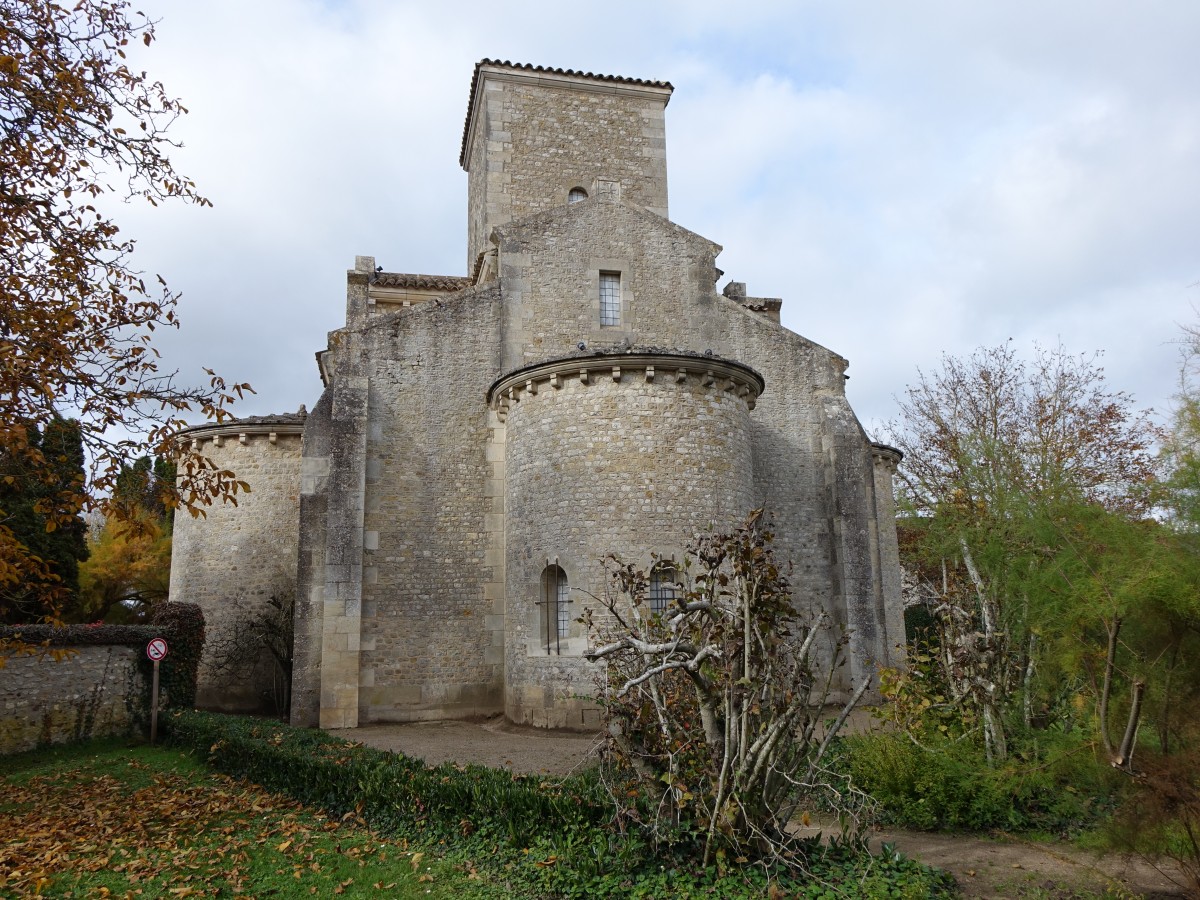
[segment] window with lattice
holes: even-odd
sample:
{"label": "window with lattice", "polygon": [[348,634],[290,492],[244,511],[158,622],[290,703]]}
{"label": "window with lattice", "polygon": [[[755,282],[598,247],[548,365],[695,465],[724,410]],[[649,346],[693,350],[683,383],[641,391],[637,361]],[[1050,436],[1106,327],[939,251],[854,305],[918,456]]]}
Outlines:
{"label": "window with lattice", "polygon": [[649,595],[650,610],[652,614],[659,615],[665,612],[674,604],[678,591],[677,574],[674,568],[668,564],[660,564],[653,569],[650,576]]}
{"label": "window with lattice", "polygon": [[621,273],[609,272],[601,272],[599,276],[600,294],[600,325],[605,326],[616,326],[621,324]]}
{"label": "window with lattice", "polygon": [[551,565],[544,570],[542,578],[543,598],[541,604],[543,614],[541,618],[541,639],[548,654],[561,653],[562,644],[569,636],[571,622],[568,579],[565,572],[560,566]]}

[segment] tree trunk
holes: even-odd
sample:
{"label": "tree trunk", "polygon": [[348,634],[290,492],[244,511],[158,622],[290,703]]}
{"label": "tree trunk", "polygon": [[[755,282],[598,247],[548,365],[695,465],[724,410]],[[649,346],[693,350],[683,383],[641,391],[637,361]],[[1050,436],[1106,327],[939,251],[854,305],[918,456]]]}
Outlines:
{"label": "tree trunk", "polygon": [[1032,681],[1034,670],[1034,658],[1036,649],[1037,637],[1035,633],[1030,633],[1028,643],[1027,656],[1023,675],[1022,694],[1023,716],[1024,726],[1029,731],[1032,727]]}
{"label": "tree trunk", "polygon": [[1108,627],[1108,641],[1104,674],[1099,701],[1099,721],[1102,743],[1106,752],[1111,758],[1113,754],[1113,748],[1108,725],[1108,709],[1111,691],[1117,645],[1122,622],[1120,616],[1114,616],[1112,623]]}
{"label": "tree trunk", "polygon": [[1126,729],[1118,753],[1112,760],[1112,766],[1122,768],[1128,771],[1132,771],[1132,758],[1136,743],[1136,736],[1145,685],[1142,681],[1135,681],[1132,690],[1132,702]]}
{"label": "tree trunk", "polygon": [[1174,672],[1178,659],[1180,642],[1177,638],[1172,646],[1171,655],[1164,682],[1164,692],[1161,711],[1159,718],[1159,735],[1160,751],[1164,756],[1169,754],[1170,736],[1169,718],[1171,710],[1171,696]]}

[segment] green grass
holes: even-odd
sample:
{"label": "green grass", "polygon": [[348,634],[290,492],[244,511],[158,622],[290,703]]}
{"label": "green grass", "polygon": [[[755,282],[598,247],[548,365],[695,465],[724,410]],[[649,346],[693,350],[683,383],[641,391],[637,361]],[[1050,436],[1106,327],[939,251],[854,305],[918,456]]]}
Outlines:
{"label": "green grass", "polygon": [[[472,767],[426,767],[400,756],[396,761],[394,793],[375,785],[378,752],[352,748],[325,735],[272,725],[254,739],[255,726],[228,718],[224,750],[213,744],[190,750],[105,741],[53,749],[0,761],[0,897],[257,897],[540,898],[758,898],[766,895],[817,898],[923,898],[948,895],[945,877],[890,852],[875,856],[850,849],[812,856],[808,875],[722,863],[706,869],[691,857],[653,849],[636,833],[619,834],[581,814],[556,783],[531,783],[499,772],[513,784],[492,783]],[[238,778],[213,772],[211,757],[251,739],[278,753],[275,766],[296,764],[288,744],[305,745],[310,755],[329,754],[326,767],[347,774],[372,802],[348,809],[336,799],[345,793],[322,768],[310,770],[334,804],[321,811]],[[526,822],[521,834],[511,834],[508,815],[497,812],[511,802],[543,808],[532,787],[551,795],[545,814],[555,821]],[[451,816],[456,802],[475,809],[470,819]]]}
{"label": "green grass", "polygon": [[354,820],[332,821],[291,801],[209,771],[185,752],[107,742],[28,754],[3,761],[0,788],[0,896],[94,897],[127,895],[175,897],[306,896],[466,897],[486,887],[469,856],[407,846],[405,840],[378,836]]}

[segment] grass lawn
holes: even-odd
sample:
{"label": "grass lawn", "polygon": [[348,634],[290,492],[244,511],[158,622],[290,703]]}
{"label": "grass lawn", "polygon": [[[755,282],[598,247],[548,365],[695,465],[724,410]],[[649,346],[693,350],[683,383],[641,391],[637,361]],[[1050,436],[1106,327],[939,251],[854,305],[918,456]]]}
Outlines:
{"label": "grass lawn", "polygon": [[[415,767],[384,754],[279,725],[264,729],[233,718],[189,712],[193,739],[191,752],[117,741],[95,742],[0,759],[0,897],[453,897],[459,900],[561,896],[577,900],[647,898],[856,898],[917,900],[949,894],[946,877],[889,852],[876,856],[841,848],[798,859],[806,870],[717,863],[704,869],[688,854],[653,848],[631,834],[619,834],[579,813],[585,795],[467,767]],[[214,760],[253,771],[339,813],[327,815],[250,783],[214,773]],[[514,808],[536,810],[550,822],[549,835],[534,822],[510,820]],[[386,835],[370,830],[359,815],[388,824]]]}
{"label": "grass lawn", "polygon": [[289,800],[213,773],[181,751],[119,742],[103,742],[0,759],[0,896],[99,897],[335,897],[459,897],[483,894],[502,895],[503,887],[477,874],[470,860],[459,854],[406,846],[406,840],[378,837],[351,816],[334,822]]}

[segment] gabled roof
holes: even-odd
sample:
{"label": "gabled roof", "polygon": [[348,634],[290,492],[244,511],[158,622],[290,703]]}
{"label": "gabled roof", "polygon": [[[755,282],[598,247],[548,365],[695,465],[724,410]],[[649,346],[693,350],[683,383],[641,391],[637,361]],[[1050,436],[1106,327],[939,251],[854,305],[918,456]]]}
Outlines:
{"label": "gabled roof", "polygon": [[459,164],[465,169],[467,147],[473,106],[481,72],[485,66],[533,74],[545,74],[584,79],[599,82],[660,89],[670,92],[675,89],[670,82],[609,75],[552,67],[537,66],[485,58],[476,63],[470,87],[467,113],[464,125]]}

